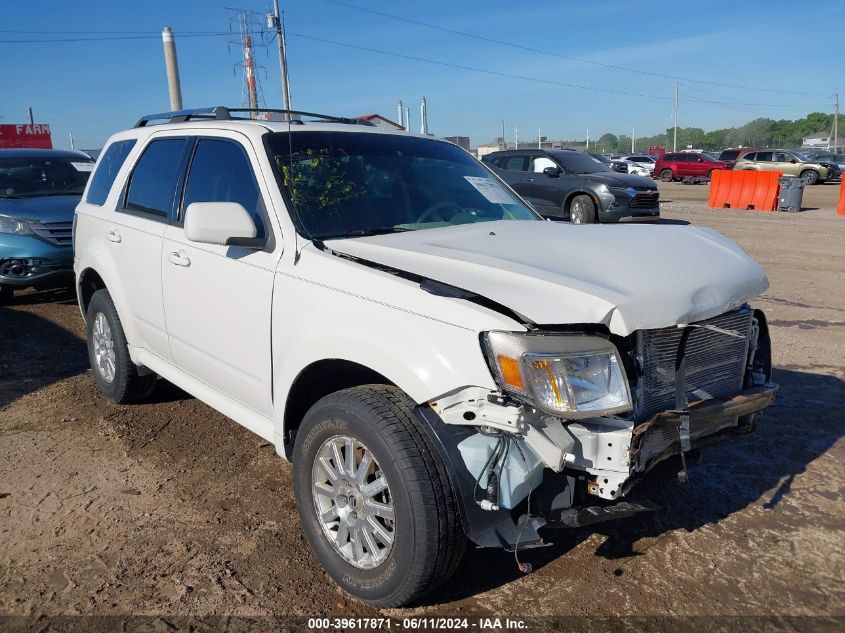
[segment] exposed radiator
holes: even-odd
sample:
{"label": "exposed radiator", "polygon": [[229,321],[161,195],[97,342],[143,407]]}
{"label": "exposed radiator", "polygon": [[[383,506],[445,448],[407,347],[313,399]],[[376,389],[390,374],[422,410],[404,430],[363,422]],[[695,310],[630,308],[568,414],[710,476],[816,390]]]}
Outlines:
{"label": "exposed radiator", "polygon": [[[686,347],[685,359],[687,396],[690,403],[717,397],[729,397],[742,390],[752,312],[750,308],[744,307],[695,324],[696,325],[712,325],[721,329],[741,333],[742,339],[709,329],[694,328],[689,337]],[[642,367],[642,377],[636,390],[635,415],[636,421],[642,421],[661,411],[675,409],[674,374],[675,359],[683,328],[674,327],[642,331],[640,352]]]}

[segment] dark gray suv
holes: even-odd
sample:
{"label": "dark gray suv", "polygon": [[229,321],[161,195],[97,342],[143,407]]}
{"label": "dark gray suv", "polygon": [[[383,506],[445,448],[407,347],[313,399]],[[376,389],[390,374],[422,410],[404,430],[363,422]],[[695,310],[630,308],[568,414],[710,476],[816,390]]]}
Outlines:
{"label": "dark gray suv", "polygon": [[543,215],[551,219],[568,219],[573,223],[616,222],[659,218],[659,194],[656,184],[648,178],[614,172],[605,164],[586,153],[568,150],[547,150],[535,149],[498,151],[484,156],[482,160],[494,168],[499,176]]}

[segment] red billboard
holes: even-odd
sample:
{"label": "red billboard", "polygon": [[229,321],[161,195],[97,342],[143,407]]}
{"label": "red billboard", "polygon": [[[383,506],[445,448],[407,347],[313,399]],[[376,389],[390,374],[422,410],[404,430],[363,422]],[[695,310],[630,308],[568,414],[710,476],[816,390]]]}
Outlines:
{"label": "red billboard", "polygon": [[6,149],[11,148],[31,148],[52,149],[51,135],[49,125],[45,124],[0,124],[0,148]]}
{"label": "red billboard", "polygon": [[648,147],[648,155],[661,159],[665,156],[666,152],[665,146],[653,146]]}

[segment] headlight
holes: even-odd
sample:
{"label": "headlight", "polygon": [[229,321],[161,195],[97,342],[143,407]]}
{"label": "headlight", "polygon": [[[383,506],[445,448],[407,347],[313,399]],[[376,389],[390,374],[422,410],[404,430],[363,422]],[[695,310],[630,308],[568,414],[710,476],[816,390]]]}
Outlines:
{"label": "headlight", "polygon": [[490,366],[499,385],[504,391],[529,402],[545,412],[557,416],[571,419],[598,416],[631,410],[631,398],[628,384],[618,351],[612,343],[600,337],[581,335],[525,335],[503,332],[488,332],[483,337]]}
{"label": "headlight", "polygon": [[13,218],[0,216],[0,233],[19,234],[31,234],[32,232],[29,223]]}

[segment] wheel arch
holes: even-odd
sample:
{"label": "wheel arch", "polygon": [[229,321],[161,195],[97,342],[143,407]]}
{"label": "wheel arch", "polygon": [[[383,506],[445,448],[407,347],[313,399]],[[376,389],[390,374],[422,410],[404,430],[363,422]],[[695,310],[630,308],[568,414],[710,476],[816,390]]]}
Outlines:
{"label": "wheel arch", "polygon": [[375,370],[360,363],[340,358],[328,358],[315,361],[302,369],[294,379],[284,399],[283,430],[283,449],[287,458],[292,457],[295,434],[308,410],[320,399],[330,394],[343,389],[370,384],[376,384],[397,386],[394,382]]}
{"label": "wheel arch", "polygon": [[578,189],[568,193],[564,200],[563,208],[567,214],[569,213],[571,204],[574,198],[579,195],[588,195],[593,201],[596,206],[596,212],[599,213],[603,211],[600,199],[598,197],[594,192],[582,189]]}

